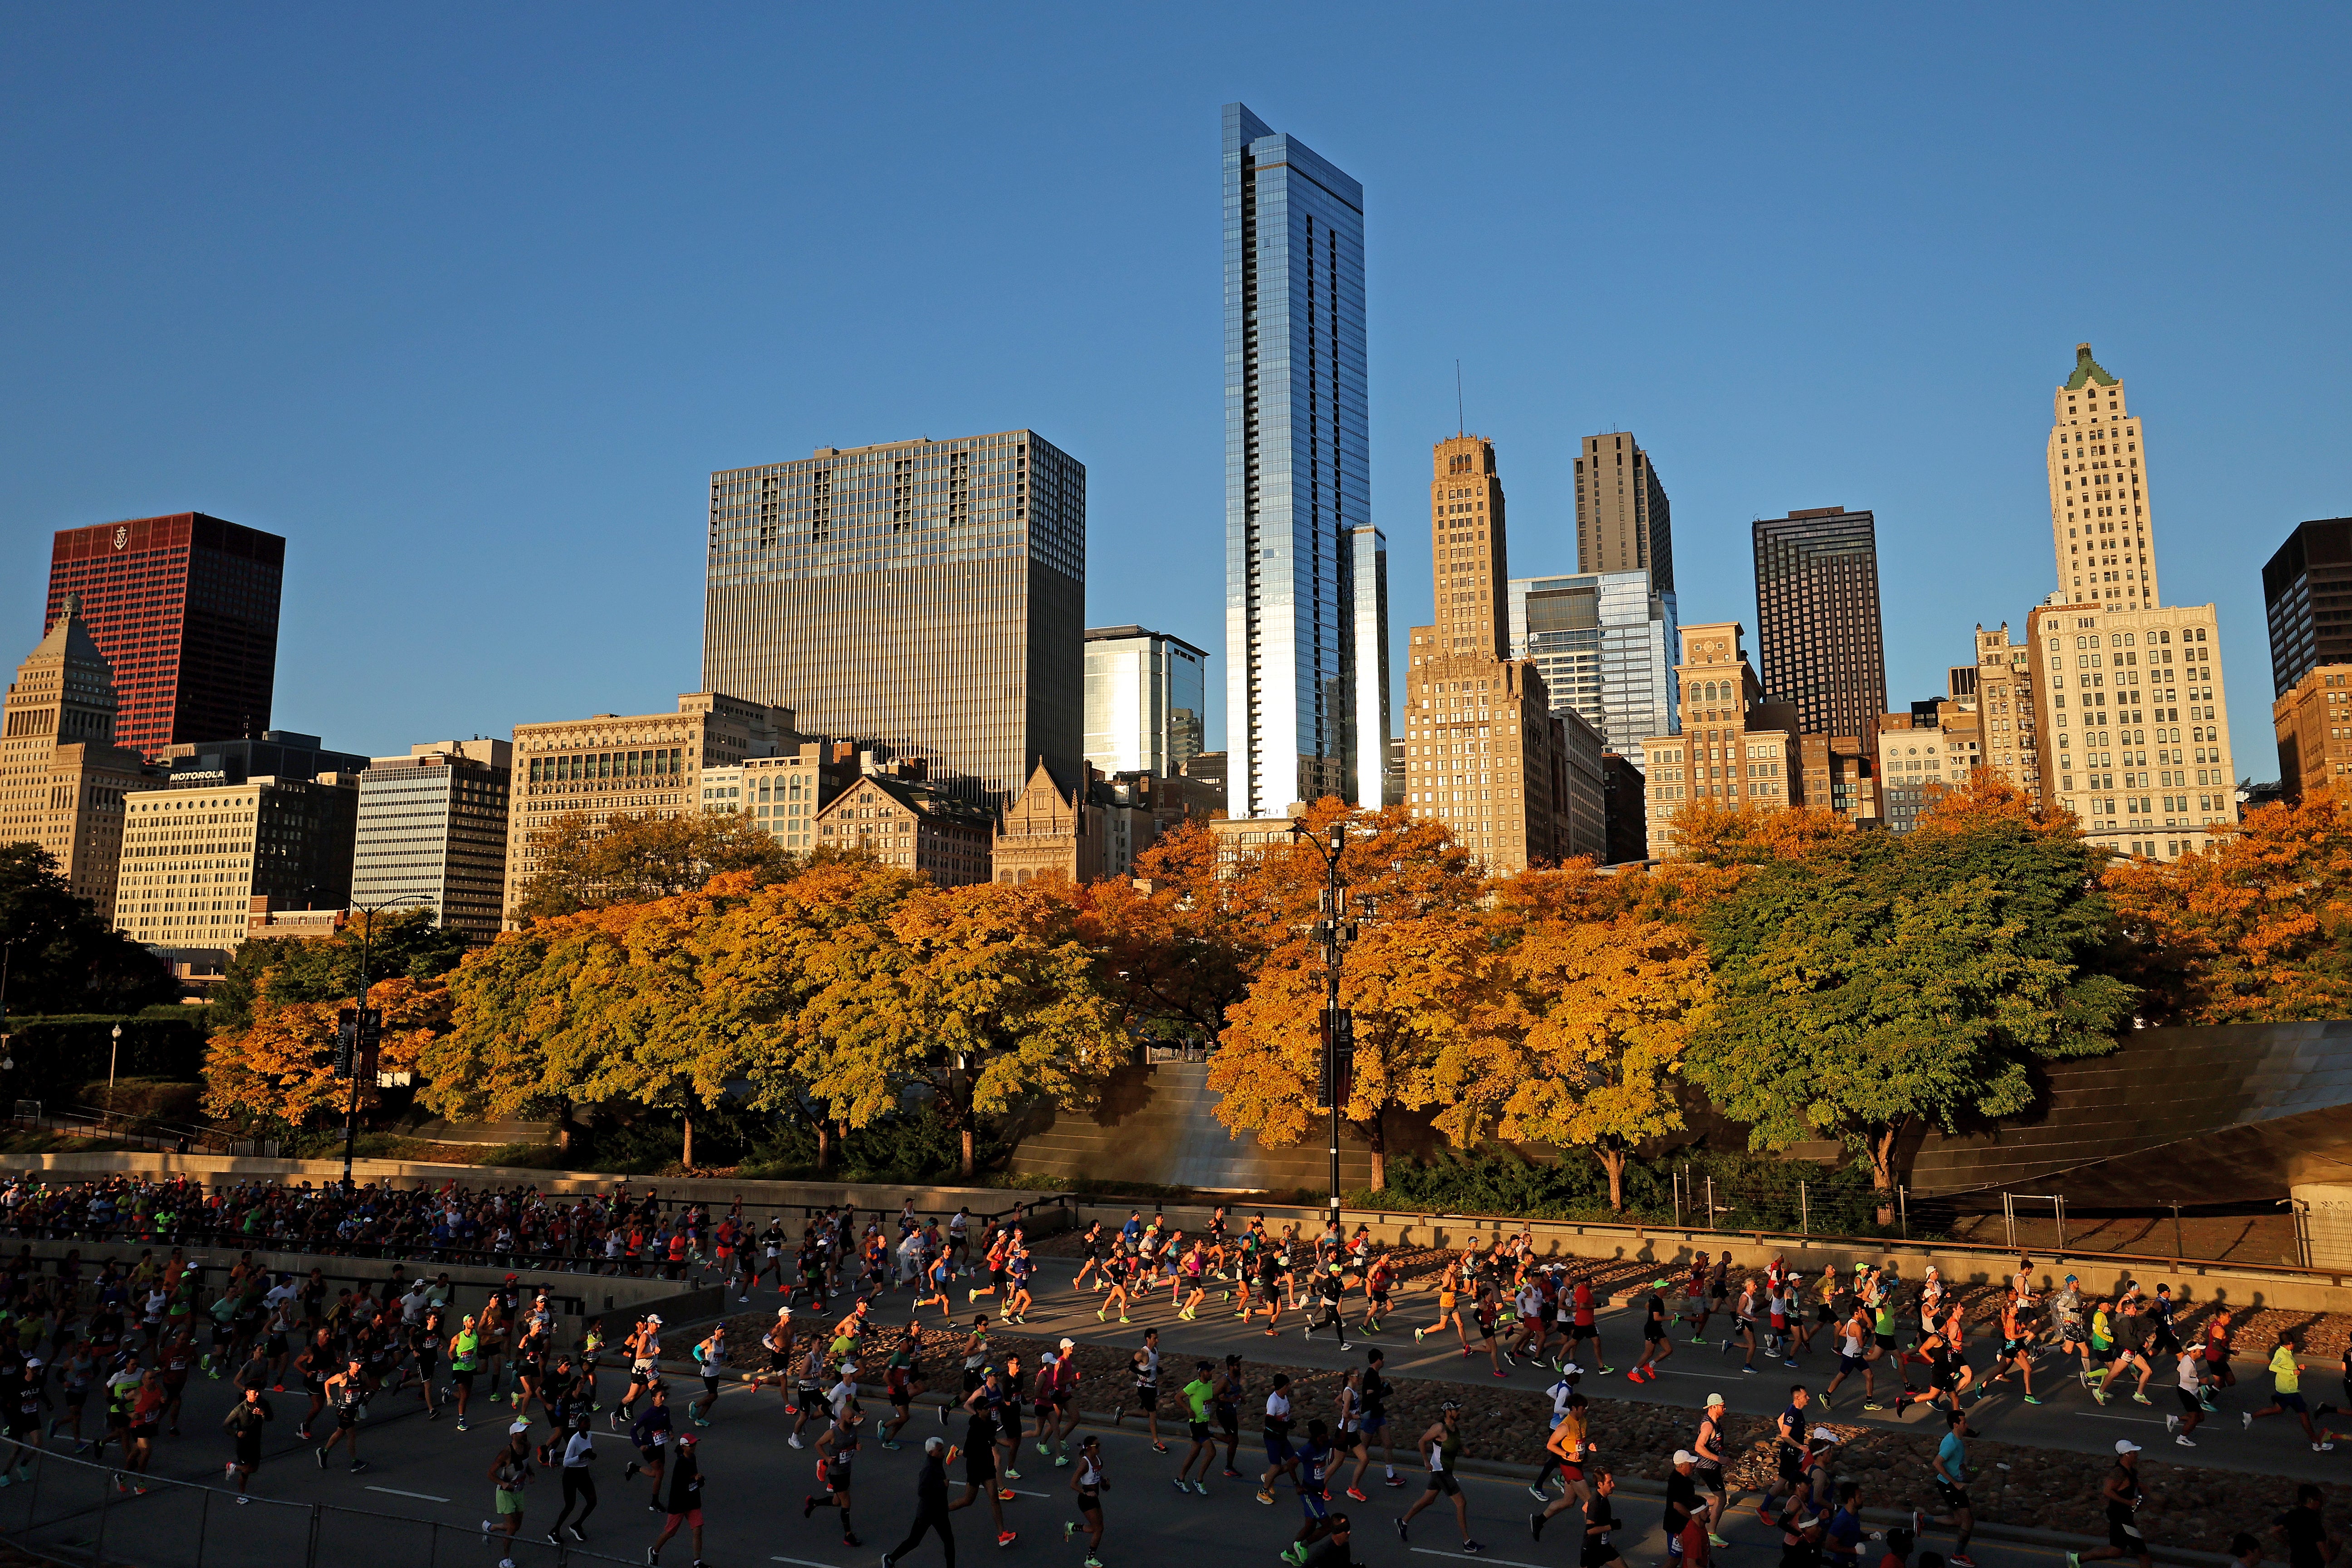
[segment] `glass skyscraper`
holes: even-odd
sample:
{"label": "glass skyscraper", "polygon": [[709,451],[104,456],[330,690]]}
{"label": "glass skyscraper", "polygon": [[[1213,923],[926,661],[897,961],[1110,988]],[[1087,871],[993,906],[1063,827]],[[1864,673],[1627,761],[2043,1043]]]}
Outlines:
{"label": "glass skyscraper", "polygon": [[1642,740],[1680,732],[1673,692],[1678,619],[1675,592],[1654,589],[1646,570],[1511,580],[1508,585],[1510,656],[1535,662],[1543,676],[1552,712],[1573,710],[1599,731],[1607,747],[1641,767],[1644,761]]}
{"label": "glass skyscraper", "polygon": [[1388,744],[1391,733],[1386,540],[1378,528],[1366,523],[1348,530],[1352,625],[1349,629],[1359,677],[1353,684],[1353,700],[1346,745],[1358,782],[1356,799],[1359,805],[1372,806],[1401,803],[1403,790],[1402,770],[1393,766]]}
{"label": "glass skyscraper", "polygon": [[[1292,137],[1274,131],[1242,104],[1223,109],[1229,810],[1235,818],[1265,815],[1328,794],[1377,806],[1384,794],[1380,772],[1366,776],[1352,740],[1370,705],[1360,696],[1353,529],[1370,524],[1361,186]],[[1377,680],[1383,649],[1365,649],[1360,681]]]}
{"label": "glass skyscraper", "polygon": [[1758,605],[1759,673],[1768,701],[1794,705],[1801,734],[1855,737],[1866,751],[1875,750],[1879,720],[1887,708],[1874,512],[1832,507],[1792,511],[1784,517],[1752,522]]}
{"label": "glass skyscraper", "polygon": [[934,782],[960,797],[1007,801],[1019,793],[1040,758],[1069,787],[1077,784],[1084,744],[1085,467],[1028,430],[815,452],[811,458],[711,475],[703,665],[706,690],[794,710],[802,732],[886,741],[898,755],[926,759]]}
{"label": "glass skyscraper", "polygon": [[1130,625],[1086,631],[1086,760],[1107,774],[1143,772],[1167,777],[1206,749],[1203,726],[1206,653],[1176,637]]}

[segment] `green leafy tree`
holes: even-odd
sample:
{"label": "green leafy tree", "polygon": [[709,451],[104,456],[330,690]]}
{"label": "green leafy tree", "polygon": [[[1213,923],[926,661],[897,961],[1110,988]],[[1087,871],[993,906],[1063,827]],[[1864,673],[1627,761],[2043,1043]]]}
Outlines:
{"label": "green leafy tree", "polygon": [[1823,838],[1799,855],[1751,866],[1734,890],[1698,912],[1693,925],[1713,958],[1716,1005],[1692,1035],[1684,1071],[1730,1117],[1751,1124],[1751,1147],[1776,1150],[1808,1137],[1836,1139],[1867,1160],[1876,1189],[1887,1194],[1905,1178],[1903,1142],[1910,1131],[2016,1113],[2032,1103],[2035,1061],[2105,1053],[2131,1003],[2130,988],[2091,966],[2109,937],[2114,916],[2095,879],[2098,855],[2072,833],[2050,833],[2006,814],[1950,815],[1906,836],[1872,834]]}
{"label": "green leafy tree", "polygon": [[616,813],[599,822],[578,811],[559,815],[541,829],[536,850],[541,869],[522,889],[515,912],[519,919],[541,919],[621,904],[645,903],[699,889],[717,874],[748,872],[761,882],[783,874],[794,860],[773,835],[740,815],[695,812],[678,815]]}
{"label": "green leafy tree", "polygon": [[[356,994],[362,955],[362,916],[355,916],[330,937],[255,938],[237,947],[210,996],[212,1021],[216,1028],[241,1029],[250,1024],[256,1000],[289,1004],[348,1000]],[[455,970],[470,948],[465,935],[439,925],[429,908],[400,908],[377,913],[364,954],[370,984],[393,977],[427,982]]]}
{"label": "green leafy tree", "polygon": [[22,841],[0,844],[0,945],[6,946],[6,1009],[16,1017],[39,1013],[130,1013],[147,1006],[176,1001],[180,987],[163,961],[99,919],[90,903],[74,893],[53,856],[36,843]]}

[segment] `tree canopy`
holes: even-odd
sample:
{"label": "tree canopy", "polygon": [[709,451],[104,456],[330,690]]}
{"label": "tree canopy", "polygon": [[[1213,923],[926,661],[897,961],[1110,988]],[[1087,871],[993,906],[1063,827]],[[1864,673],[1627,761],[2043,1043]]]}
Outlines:
{"label": "tree canopy", "polygon": [[179,985],[163,960],[100,921],[89,902],[75,894],[53,855],[34,842],[0,843],[0,946],[5,944],[7,969],[5,998],[7,1012],[18,1016],[40,1013],[124,1013],[178,999]]}
{"label": "tree canopy", "polygon": [[729,813],[614,813],[599,823],[584,811],[572,811],[551,819],[535,848],[541,870],[522,887],[514,914],[518,919],[540,919],[616,904],[651,901],[701,888],[716,874],[748,872],[762,882],[781,874],[793,859],[775,837],[743,816]]}

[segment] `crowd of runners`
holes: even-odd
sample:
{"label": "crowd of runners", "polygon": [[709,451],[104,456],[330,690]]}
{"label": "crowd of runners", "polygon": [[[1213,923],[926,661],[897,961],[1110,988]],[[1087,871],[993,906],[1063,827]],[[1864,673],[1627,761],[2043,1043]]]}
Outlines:
{"label": "crowd of runners", "polygon": [[[772,1291],[778,1310],[751,1355],[737,1357],[722,1321],[681,1342],[651,1313],[608,1341],[597,1320],[566,1337],[548,1288],[520,1280],[458,1288],[445,1270],[393,1263],[385,1280],[331,1286],[323,1270],[274,1273],[244,1250],[224,1273],[190,1266],[186,1215],[214,1216],[214,1236],[310,1230],[304,1202],[281,1189],[234,1188],[221,1202],[184,1186],[12,1189],[2,1200],[20,1235],[81,1235],[57,1217],[134,1217],[135,1259],[36,1262],[26,1246],[0,1270],[0,1405],[9,1446],[0,1488],[20,1481],[45,1444],[109,1461],[119,1490],[143,1491],[159,1437],[175,1437],[192,1377],[229,1382],[223,1479],[245,1502],[275,1423],[290,1423],[314,1465],[365,1472],[367,1416],[402,1400],[462,1431],[488,1420],[507,1434],[485,1476],[494,1505],[481,1530],[492,1543],[589,1542],[601,1438],[627,1449],[620,1479],[656,1516],[647,1563],[677,1542],[701,1563],[706,1478],[701,1441],[730,1382],[776,1394],[789,1447],[809,1454],[802,1515],[860,1548],[858,1458],[866,1447],[923,1448],[910,1530],[883,1559],[895,1563],[936,1533],[951,1559],[955,1513],[983,1508],[999,1547],[1015,1545],[1011,1483],[1033,1464],[1070,1495],[1063,1541],[1101,1568],[1112,1473],[1098,1432],[1081,1431],[1079,1347],[1068,1337],[1032,1355],[992,1335],[1027,1318],[1045,1282],[1023,1226],[983,1218],[824,1210],[796,1228],[731,1209],[666,1211],[646,1197],[582,1200],[586,1211],[690,1242],[638,1266],[719,1281],[740,1305]],[[1179,1494],[1212,1496],[1212,1479],[1250,1487],[1259,1505],[1295,1500],[1283,1560],[1333,1568],[1355,1561],[1349,1509],[1394,1490],[1379,1526],[1400,1536],[1450,1521],[1463,1554],[1481,1554],[1460,1477],[1465,1454],[1496,1455],[1460,1399],[1417,1430],[1398,1427],[1386,1350],[1372,1344],[1344,1367],[1324,1409],[1307,1411],[1288,1377],[1225,1355],[1163,1352],[1160,1334],[1216,1316],[1269,1336],[1324,1333],[1352,1357],[1362,1336],[1452,1345],[1504,1379],[1522,1370],[1548,1379],[1549,1421],[1527,1529],[1580,1532],[1583,1568],[1616,1561],[1616,1466],[1648,1467],[1663,1455],[1606,1453],[1593,1437],[1585,1385],[1615,1375],[1598,1322],[1610,1295],[1580,1263],[1542,1258],[1524,1233],[1447,1257],[1418,1312],[1401,1306],[1398,1258],[1368,1234],[1233,1223],[1221,1207],[1197,1237],[1140,1215],[1084,1229],[1068,1286],[1101,1324],[1143,1325],[1111,1396],[1087,1389],[1088,1405],[1137,1425]],[[1969,1406],[2014,1383],[2026,1402],[2070,1375],[2095,1399],[2172,1400],[2171,1436],[2186,1448],[2235,1384],[2226,1310],[2187,1333],[2168,1289],[2042,1292],[2030,1258],[2006,1284],[1990,1357],[1971,1359],[1969,1312],[1932,1268],[1914,1285],[1875,1268],[1738,1270],[1727,1254],[1633,1289],[1622,1376],[1643,1385],[1678,1354],[1733,1376],[1817,1364],[1826,1382],[1791,1384],[1769,1440],[1775,1479],[1751,1505],[1793,1568],[1973,1567]],[[1923,1406],[1939,1437],[1907,1524],[1869,1534],[1863,1513],[1916,1500],[1869,1496],[1836,1473],[1841,1434],[1825,1422],[1843,1399],[1874,1413]],[[1733,1499],[1726,1400],[1709,1396],[1666,1479],[1667,1568],[1708,1568]],[[461,1209],[515,1226],[559,1211],[521,1194],[314,1198],[356,1237],[387,1214],[443,1225]],[[2148,1561],[2137,1444],[2121,1440],[2102,1492],[2109,1542],[2071,1559]],[[2240,1424],[2292,1416],[2315,1451],[2332,1448],[2331,1406],[2308,1403],[2293,1339],[2273,1350],[2267,1401],[2238,1406]],[[2278,1521],[2294,1568],[2326,1530],[2315,1502]],[[954,1351],[929,1365],[923,1314],[935,1309]],[[1914,1551],[1928,1532],[1951,1536],[1949,1554]]]}

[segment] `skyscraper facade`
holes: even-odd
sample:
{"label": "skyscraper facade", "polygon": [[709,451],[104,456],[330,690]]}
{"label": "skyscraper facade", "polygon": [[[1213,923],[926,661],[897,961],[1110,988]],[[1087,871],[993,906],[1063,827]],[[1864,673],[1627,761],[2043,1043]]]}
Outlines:
{"label": "skyscraper facade", "polygon": [[1669,501],[1652,462],[1630,433],[1619,432],[1585,437],[1575,467],[1578,559],[1580,572],[1588,574],[1646,570],[1657,591],[1671,594],[1675,589]]}
{"label": "skyscraper facade", "polygon": [[140,754],[117,747],[110,740],[118,706],[110,669],[79,616],[79,601],[69,595],[58,618],[19,667],[0,705],[0,843],[33,842],[51,854],[75,894],[89,902],[100,919],[112,918],[127,791],[144,788],[150,772]]}
{"label": "skyscraper facade", "polygon": [[2319,665],[2352,664],[2352,518],[2309,520],[2298,526],[2264,566],[2263,578],[2275,696],[2283,697]]}
{"label": "skyscraper facade", "polygon": [[1376,526],[1366,524],[1349,529],[1352,620],[1351,637],[1357,674],[1347,744],[1357,779],[1356,803],[1368,808],[1401,802],[1403,775],[1391,750],[1386,540]]}
{"label": "skyscraper facade", "polygon": [[1508,580],[1510,656],[1534,661],[1542,674],[1554,711],[1574,710],[1599,732],[1608,748],[1642,766],[1642,741],[1678,732],[1672,676],[1678,645],[1675,595],[1657,589],[1646,570]]}
{"label": "skyscraper facade", "polygon": [[113,671],[118,701],[113,743],[149,754],[170,743],[261,734],[270,724],[285,539],[195,512],[60,530],[55,535],[45,623],[54,625],[68,594],[78,595],[89,636]]}
{"label": "skyscraper facade", "polygon": [[1370,522],[1361,186],[1294,138],[1274,131],[1238,102],[1223,109],[1229,810],[1234,818],[1255,818],[1328,794],[1378,803],[1378,776],[1367,784],[1348,742],[1360,705],[1351,530]]}
{"label": "skyscraper facade", "polygon": [[818,448],[812,458],[712,474],[706,585],[705,687],[793,710],[808,732],[870,737],[927,762],[931,781],[965,799],[1007,800],[1025,785],[1031,763],[1042,758],[1064,779],[1076,778],[1084,752],[1085,468],[1032,432],[1018,430],[939,442],[926,439],[852,449]]}
{"label": "skyscraper facade", "polygon": [[1205,653],[1182,640],[1135,625],[1086,630],[1086,760],[1107,775],[1133,772],[1168,776],[1204,750]]}
{"label": "skyscraper facade", "polygon": [[2161,604],[2147,477],[2146,444],[2140,419],[2129,413],[2123,383],[2095,361],[2089,343],[2078,344],[2076,368],[2053,394],[2053,421],[2046,457],[2057,580],[2065,603],[2092,603],[2109,610],[2147,610]]}
{"label": "skyscraper facade", "polygon": [[1833,507],[1792,511],[1784,517],[1757,520],[1752,528],[1759,609],[1759,674],[1769,700],[1794,706],[1800,733],[1857,737],[1868,747],[1887,705],[1874,513]]}
{"label": "skyscraper facade", "polygon": [[1647,852],[1664,858],[1677,848],[1675,819],[1695,803],[1712,809],[1783,810],[1803,803],[1804,747],[1790,704],[1769,701],[1741,645],[1743,630],[1736,622],[1680,626],[1681,649],[1675,674],[1681,723],[1679,735],[1663,735],[1646,739]]}
{"label": "skyscraper facade", "polygon": [[351,895],[355,904],[366,907],[400,900],[435,912],[438,924],[480,944],[493,940],[502,927],[506,855],[509,842],[512,746],[506,740],[476,738],[413,745],[409,756],[374,758],[361,775]]}
{"label": "skyscraper facade", "polygon": [[1429,505],[1437,622],[1411,630],[1404,744],[1405,804],[1414,816],[1440,821],[1482,862],[1503,871],[1607,852],[1603,800],[1604,750],[1600,735],[1573,708],[1555,710],[1538,666],[1508,656],[1505,589],[1507,563],[1504,500],[1493,444],[1481,437],[1461,434],[1434,444]]}

